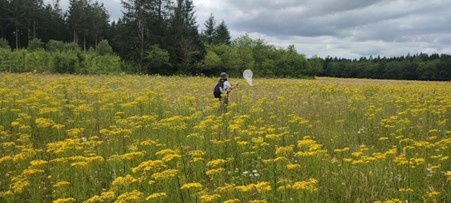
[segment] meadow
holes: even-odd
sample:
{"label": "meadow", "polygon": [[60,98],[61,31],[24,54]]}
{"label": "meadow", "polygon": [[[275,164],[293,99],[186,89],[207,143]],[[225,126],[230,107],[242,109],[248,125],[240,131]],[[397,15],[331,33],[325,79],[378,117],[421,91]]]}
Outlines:
{"label": "meadow", "polygon": [[241,82],[239,87],[230,94],[230,103],[225,114],[223,105],[213,98],[213,88],[217,82],[217,78],[176,76],[170,77],[130,75],[93,76],[0,73],[0,202],[119,202],[251,202],[451,202],[451,83],[379,80],[319,78],[315,80],[277,79],[256,79],[252,88],[243,79],[231,78],[230,83]]}

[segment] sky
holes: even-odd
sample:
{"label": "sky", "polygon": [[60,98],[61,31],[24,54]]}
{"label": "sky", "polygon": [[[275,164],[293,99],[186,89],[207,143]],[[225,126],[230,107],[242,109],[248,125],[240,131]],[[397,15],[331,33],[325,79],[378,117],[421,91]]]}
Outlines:
{"label": "sky", "polygon": [[[285,48],[289,45],[295,45],[298,52],[309,56],[355,58],[374,56],[400,56],[419,53],[440,53],[451,54],[451,23],[450,0],[301,0],[193,0],[200,32],[204,29],[204,23],[212,13],[218,23],[224,20],[233,38],[248,34],[255,39],[263,39],[266,43]],[[111,20],[116,20],[122,16],[120,0],[98,0],[103,2],[109,12]],[[68,0],[61,0],[62,7],[66,9]],[[55,0],[45,0],[49,2]]]}

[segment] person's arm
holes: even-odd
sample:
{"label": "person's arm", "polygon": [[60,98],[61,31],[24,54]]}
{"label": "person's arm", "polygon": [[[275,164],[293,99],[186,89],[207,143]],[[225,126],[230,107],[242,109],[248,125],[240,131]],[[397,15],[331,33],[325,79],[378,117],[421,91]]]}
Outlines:
{"label": "person's arm", "polygon": [[234,85],[229,88],[228,93],[230,92],[239,85],[239,81],[238,83]]}

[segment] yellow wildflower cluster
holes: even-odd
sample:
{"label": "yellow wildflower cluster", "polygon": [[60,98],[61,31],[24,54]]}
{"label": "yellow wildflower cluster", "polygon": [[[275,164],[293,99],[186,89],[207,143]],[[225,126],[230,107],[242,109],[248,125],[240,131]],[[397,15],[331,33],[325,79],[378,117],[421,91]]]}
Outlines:
{"label": "yellow wildflower cluster", "polygon": [[271,187],[269,183],[269,182],[264,181],[256,184],[252,184],[240,186],[236,186],[235,189],[241,192],[246,192],[255,191],[255,190],[260,193],[262,193],[266,192],[271,191],[272,188]]}

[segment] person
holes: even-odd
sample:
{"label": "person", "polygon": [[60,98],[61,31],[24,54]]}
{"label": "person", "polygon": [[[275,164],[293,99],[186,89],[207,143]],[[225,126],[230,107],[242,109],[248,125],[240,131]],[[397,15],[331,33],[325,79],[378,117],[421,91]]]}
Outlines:
{"label": "person", "polygon": [[[239,83],[233,86],[226,80],[228,80],[228,76],[227,73],[223,72],[220,75],[220,79],[218,83],[219,86],[219,90],[221,94],[221,96],[219,99],[221,102],[221,99],[224,99],[224,104],[227,105],[228,105],[228,96],[231,91],[237,87]],[[222,88],[220,85],[222,82]],[[224,95],[225,93],[225,97]]]}

